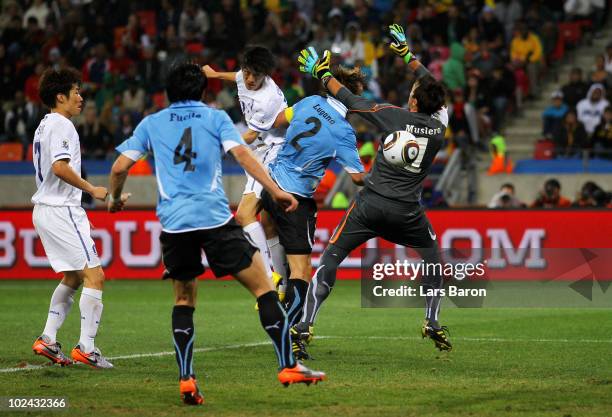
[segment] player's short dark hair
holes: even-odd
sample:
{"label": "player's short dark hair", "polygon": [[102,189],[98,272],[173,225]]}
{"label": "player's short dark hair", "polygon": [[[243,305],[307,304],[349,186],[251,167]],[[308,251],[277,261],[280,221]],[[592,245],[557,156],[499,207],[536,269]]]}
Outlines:
{"label": "player's short dark hair", "polygon": [[513,184],[511,183],[505,183],[501,185],[500,189],[508,188],[512,190],[514,193],[515,189],[515,188]]}
{"label": "player's short dark hair", "polygon": [[50,108],[56,107],[56,98],[58,94],[62,94],[68,97],[72,88],[76,85],[80,85],[81,81],[81,73],[77,70],[70,67],[58,70],[51,68],[44,71],[39,81],[39,96],[44,105]]}
{"label": "player's short dark hair", "polygon": [[419,113],[424,113],[428,115],[432,115],[441,109],[445,102],[446,92],[441,82],[437,81],[430,74],[420,78],[416,81],[417,85],[412,96],[417,100],[417,108]]}
{"label": "player's short dark hair", "polygon": [[276,60],[271,51],[267,48],[262,46],[255,45],[253,46],[248,46],[244,52],[241,67],[249,70],[257,74],[271,75],[276,65]]}
{"label": "player's short dark hair", "polygon": [[176,65],[172,67],[166,79],[166,90],[169,102],[171,103],[190,100],[197,101],[201,101],[203,93],[207,85],[207,78],[198,65],[194,63],[184,62]]}
{"label": "player's short dark hair", "polygon": [[349,69],[339,65],[332,68],[332,73],[335,78],[348,89],[354,94],[361,95],[360,86],[361,90],[365,88],[366,84],[366,80],[365,76],[361,71],[359,67]]}

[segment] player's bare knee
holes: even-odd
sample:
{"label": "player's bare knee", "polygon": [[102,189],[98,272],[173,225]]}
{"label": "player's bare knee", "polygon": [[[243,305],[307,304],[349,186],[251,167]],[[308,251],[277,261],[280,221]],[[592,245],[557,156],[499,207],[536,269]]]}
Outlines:
{"label": "player's bare knee", "polygon": [[194,307],[196,298],[196,287],[197,285],[195,280],[185,281],[174,280],[175,301],[175,305],[184,305]]}
{"label": "player's bare knee", "polygon": [[103,289],[105,278],[104,272],[100,266],[93,268],[88,268],[83,271],[84,277],[84,283],[86,287],[100,290],[104,290]]}
{"label": "player's bare knee", "polygon": [[76,290],[80,287],[83,282],[83,276],[76,271],[68,271],[63,273],[63,278],[61,282],[65,285],[75,290]]}

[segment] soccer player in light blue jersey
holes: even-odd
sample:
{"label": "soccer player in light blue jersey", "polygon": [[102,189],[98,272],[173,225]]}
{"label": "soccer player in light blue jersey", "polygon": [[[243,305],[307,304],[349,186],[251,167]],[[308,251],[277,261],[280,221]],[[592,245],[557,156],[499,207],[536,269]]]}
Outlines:
{"label": "soccer player in light blue jersey", "polygon": [[257,298],[261,324],[272,340],[279,364],[278,380],[284,384],[317,382],[326,378],[324,373],[311,370],[296,362],[290,347],[289,324],[272,283],[266,276],[261,255],[247,239],[242,229],[234,220],[222,185],[222,152],[230,152],[249,174],[261,184],[281,211],[294,212],[298,204],[294,197],[277,186],[245,145],[240,135],[225,112],[208,107],[200,101],[208,80],[197,65],[187,63],[176,66],[170,73],[166,82],[169,107],[142,120],[131,137],[116,148],[121,154],[112,167],[109,211],[114,212],[123,209],[124,203],[121,194],[129,169],[143,154],[152,153],[155,158],[155,172],[158,188],[157,214],[162,225],[161,241],[163,260],[166,270],[163,277],[174,280],[175,304],[172,316],[173,335],[180,380],[180,392],[183,403],[197,405],[203,403],[204,399],[198,387],[193,368],[194,314],[196,299],[196,278],[205,271],[201,261],[201,250],[205,252],[211,269],[217,277],[232,275]]}
{"label": "soccer player in light blue jersey", "polygon": [[[265,190],[262,194],[262,203],[264,208],[275,221],[281,244],[285,249],[290,271],[290,277],[284,302],[290,325],[294,325],[301,313],[311,275],[311,255],[316,223],[317,206],[313,195],[330,162],[335,159],[342,165],[356,184],[363,185],[364,168],[359,158],[354,130],[346,119],[347,109],[342,103],[330,96],[313,95],[305,98],[290,108],[286,109],[282,116],[289,125],[286,136],[286,140],[275,161],[269,166],[270,175],[279,187],[295,196],[299,202],[298,210],[291,212],[287,212],[275,202],[272,195]],[[363,74],[357,69],[349,70],[339,67],[334,70],[335,75],[355,94],[361,94],[364,82]],[[301,341],[292,334],[293,350],[298,359],[305,359],[299,354],[306,351],[300,346]]]}

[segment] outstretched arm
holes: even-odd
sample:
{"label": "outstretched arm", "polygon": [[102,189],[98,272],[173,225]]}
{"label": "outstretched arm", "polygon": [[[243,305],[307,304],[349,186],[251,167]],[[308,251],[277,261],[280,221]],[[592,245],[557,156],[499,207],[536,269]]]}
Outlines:
{"label": "outstretched arm", "polygon": [[236,72],[218,72],[208,65],[202,66],[202,71],[206,76],[207,78],[212,79],[220,79],[224,81],[229,81],[236,82]]}

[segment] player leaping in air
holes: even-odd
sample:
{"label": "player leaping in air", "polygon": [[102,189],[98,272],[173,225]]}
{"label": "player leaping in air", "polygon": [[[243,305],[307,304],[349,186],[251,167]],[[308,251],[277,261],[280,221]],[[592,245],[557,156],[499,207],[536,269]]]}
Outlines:
{"label": "player leaping in air", "polygon": [[[330,162],[335,159],[343,166],[356,184],[363,185],[364,170],[357,151],[355,132],[346,119],[347,108],[335,98],[330,96],[313,95],[305,98],[286,110],[279,116],[279,124],[290,123],[287,132],[287,140],[269,170],[271,176],[281,189],[290,193],[299,201],[298,210],[288,213],[276,202],[268,191],[264,190],[262,194],[263,207],[270,214],[277,228],[281,243],[286,250],[290,272],[285,301],[285,307],[290,325],[294,325],[301,316],[303,306],[312,272],[311,263],[311,256],[316,226],[317,207],[313,195]],[[334,70],[334,74],[353,94],[361,94],[364,83],[364,76],[358,69],[350,70],[339,67]],[[297,359],[308,359],[301,355],[305,352],[301,339],[292,331],[292,348]]]}
{"label": "player leaping in air", "polygon": [[194,405],[202,404],[204,399],[198,387],[193,366],[193,355],[195,332],[193,317],[196,303],[197,287],[196,278],[204,272],[200,252],[204,250],[211,269],[217,277],[232,275],[257,298],[261,325],[270,337],[279,363],[278,378],[282,384],[318,382],[326,377],[324,373],[311,370],[296,362],[290,346],[289,326],[286,315],[271,281],[266,277],[262,257],[255,246],[250,243],[231,213],[222,182],[222,152],[230,152],[247,172],[260,183],[280,206],[289,211],[297,209],[297,199],[278,187],[245,145],[240,135],[226,113],[209,107],[200,102],[208,80],[198,65],[186,63],[173,68],[167,77],[166,88],[170,107],[143,118],[134,131],[133,136],[116,148],[121,154],[112,167],[109,211],[114,212],[122,209],[124,204],[120,197],[130,167],[145,153],[152,152],[155,156],[155,167],[159,196],[157,206],[157,214],[162,225],[160,238],[165,269],[164,277],[172,280],[175,296],[175,305],[172,312],[172,329],[179,373],[179,388],[183,402]]}
{"label": "player leaping in air", "polygon": [[[203,70],[207,78],[235,82],[237,86],[240,105],[248,127],[247,131],[243,133],[242,138],[252,149],[260,162],[267,168],[275,159],[284,141],[285,132],[276,122],[278,116],[288,107],[283,93],[270,76],[275,66],[275,58],[268,49],[260,46],[247,47],[244,53],[241,68],[238,72],[218,72],[206,65]],[[250,239],[259,249],[262,255],[267,275],[278,285],[281,276],[286,279],[287,275],[285,253],[274,227],[266,217],[265,211],[261,213],[262,222],[258,221],[257,216],[261,211],[261,199],[262,185],[247,172],[247,180],[243,194],[236,213],[236,219]],[[278,290],[282,302],[284,292],[284,285]],[[270,267],[270,261],[273,265],[274,273]]]}
{"label": "player leaping in air", "polygon": [[[392,25],[389,30],[393,40],[390,47],[393,52],[403,58],[409,68],[415,72],[417,78],[410,93],[407,110],[390,104],[378,104],[354,94],[337,80],[330,71],[330,51],[325,51],[321,59],[312,47],[302,51],[299,58],[300,70],[321,80],[328,91],[350,110],[373,124],[383,132],[383,138],[392,133],[413,126],[415,131],[427,132],[417,137],[418,151],[405,167],[401,168],[389,164],[384,158],[382,148],[378,151],[372,171],[365,179],[365,186],[358,194],[331,238],[309,287],[303,317],[294,329],[303,340],[309,341],[312,336],[312,329],[319,310],[335,284],[337,267],[350,252],[371,238],[380,237],[391,242],[416,249],[427,263],[440,263],[440,256],[435,234],[420,202],[422,184],[430,170],[433,159],[443,144],[448,118],[445,106],[445,89],[410,52],[402,26]],[[428,295],[426,299],[426,312],[421,336],[431,338],[439,350],[451,350],[452,346],[447,335],[446,327],[440,326],[438,319],[440,304],[440,296]],[[423,277],[423,286],[426,290],[443,288],[443,276],[434,274]]]}

